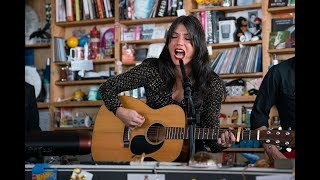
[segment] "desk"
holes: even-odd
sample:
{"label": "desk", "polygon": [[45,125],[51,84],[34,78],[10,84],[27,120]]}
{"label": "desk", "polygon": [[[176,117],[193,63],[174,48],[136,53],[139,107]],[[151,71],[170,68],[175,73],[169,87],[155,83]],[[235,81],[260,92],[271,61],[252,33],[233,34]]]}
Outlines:
{"label": "desk", "polygon": [[[247,180],[255,180],[257,176],[267,175],[284,174],[291,174],[293,170],[289,169],[260,168],[247,168],[243,173],[244,167],[234,167],[212,168],[195,168],[187,166],[169,166],[147,165],[143,166],[135,165],[80,165],[50,165],[51,168],[56,168],[58,171],[58,180],[70,179],[70,177],[74,168],[80,168],[93,174],[93,180],[100,180],[112,179],[121,180],[127,180],[127,174],[131,173],[134,174],[165,174],[165,180],[192,180],[190,179],[199,180],[239,180],[243,179],[242,173]],[[32,169],[34,165],[26,164],[25,167],[25,179],[32,179],[31,174]]]}

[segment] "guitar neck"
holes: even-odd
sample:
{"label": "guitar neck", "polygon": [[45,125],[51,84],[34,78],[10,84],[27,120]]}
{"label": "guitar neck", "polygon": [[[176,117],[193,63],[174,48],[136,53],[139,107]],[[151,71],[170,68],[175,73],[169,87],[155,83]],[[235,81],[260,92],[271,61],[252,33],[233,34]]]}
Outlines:
{"label": "guitar neck", "polygon": [[[258,140],[264,142],[278,145],[294,147],[295,145],[295,130],[245,130],[241,128],[231,130],[227,129],[213,128],[195,128],[195,139],[213,140],[217,140],[225,131],[230,131],[234,134],[236,138],[236,142],[239,142],[241,140]],[[176,127],[165,127],[165,139],[189,139],[189,127],[184,128]]]}
{"label": "guitar neck", "polygon": [[[226,131],[231,131],[236,137],[237,135],[237,129],[232,130],[217,128],[196,128],[195,131],[195,139],[214,140],[216,140],[222,135],[220,134]],[[166,139],[189,139],[189,134],[190,130],[189,127],[185,128],[175,127],[166,127]],[[259,140],[259,135],[258,131],[254,130],[241,130],[241,131],[238,138],[237,136],[236,139],[243,140]]]}

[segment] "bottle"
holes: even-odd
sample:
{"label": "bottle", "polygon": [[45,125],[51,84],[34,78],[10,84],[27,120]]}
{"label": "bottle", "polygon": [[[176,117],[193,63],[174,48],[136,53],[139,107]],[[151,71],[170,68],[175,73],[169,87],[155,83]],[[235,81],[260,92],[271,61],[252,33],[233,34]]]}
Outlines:
{"label": "bottle", "polygon": [[277,65],[279,63],[277,57],[276,53],[275,55],[274,53],[273,65]]}
{"label": "bottle", "polygon": [[47,58],[46,65],[44,72],[44,80],[47,80],[49,84],[50,82],[50,58]]}
{"label": "bottle", "polygon": [[121,74],[123,69],[122,68],[122,62],[118,60],[117,62],[116,60],[117,70],[117,74]]}
{"label": "bottle", "polygon": [[277,55],[275,54],[274,53],[272,64],[269,65],[269,70],[273,65],[277,65],[278,63]]}
{"label": "bottle", "polygon": [[45,98],[44,102],[50,102],[50,58],[47,58],[46,66],[44,72],[44,80],[43,82],[45,83],[43,83],[45,91]]}
{"label": "bottle", "polygon": [[99,53],[100,45],[100,34],[95,25],[92,30],[90,32],[90,39],[89,50],[90,48],[89,52],[89,56],[90,60],[95,60],[97,56],[100,52]]}

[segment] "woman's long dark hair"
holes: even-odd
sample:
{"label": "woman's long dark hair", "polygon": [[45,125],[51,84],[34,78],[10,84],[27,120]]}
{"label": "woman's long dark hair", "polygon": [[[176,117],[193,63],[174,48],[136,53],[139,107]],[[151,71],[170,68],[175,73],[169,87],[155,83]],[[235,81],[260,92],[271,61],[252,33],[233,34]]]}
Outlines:
{"label": "woman's long dark hair", "polygon": [[174,68],[175,68],[175,64],[172,62],[168,47],[171,40],[172,34],[176,28],[179,24],[183,24],[188,31],[189,35],[191,39],[191,42],[194,48],[194,56],[190,62],[192,67],[190,75],[190,79],[193,83],[194,90],[201,94],[206,94],[207,86],[213,76],[219,76],[213,72],[210,66],[209,55],[208,55],[206,39],[205,38],[205,34],[201,24],[197,18],[192,15],[187,16],[181,16],[176,19],[171,25],[167,33],[166,42],[164,47],[159,57],[159,67],[160,75],[166,84],[166,90],[171,90],[176,80]]}

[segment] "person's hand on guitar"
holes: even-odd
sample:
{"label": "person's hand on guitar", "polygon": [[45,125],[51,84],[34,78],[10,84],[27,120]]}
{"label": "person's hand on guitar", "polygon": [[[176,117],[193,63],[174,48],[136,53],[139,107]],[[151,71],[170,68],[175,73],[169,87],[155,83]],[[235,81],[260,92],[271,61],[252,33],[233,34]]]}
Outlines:
{"label": "person's hand on guitar", "polygon": [[224,147],[230,147],[234,144],[236,140],[235,135],[231,132],[233,131],[230,131],[234,129],[231,127],[229,127],[229,130],[224,130],[223,134],[222,132],[220,138],[217,139],[218,144],[220,144]]}
{"label": "person's hand on guitar", "polygon": [[[268,156],[271,163],[275,161],[273,160],[280,159],[287,159],[287,157],[282,154],[275,145],[263,143],[262,145],[265,150],[265,151]],[[267,127],[266,126],[262,126],[258,128],[256,129],[258,130],[267,130]]]}
{"label": "person's hand on guitar", "polygon": [[132,130],[137,127],[141,127],[144,122],[145,122],[145,118],[134,110],[122,107],[118,107],[116,111],[116,116],[128,127]]}

